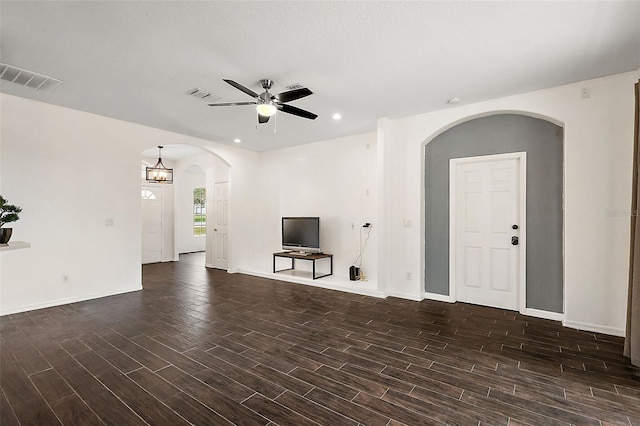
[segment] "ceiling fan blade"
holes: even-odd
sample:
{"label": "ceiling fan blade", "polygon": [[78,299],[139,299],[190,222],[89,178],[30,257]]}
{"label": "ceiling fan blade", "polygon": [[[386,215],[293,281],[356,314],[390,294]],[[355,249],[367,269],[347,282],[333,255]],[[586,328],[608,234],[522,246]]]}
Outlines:
{"label": "ceiling fan blade", "polygon": [[257,98],[259,95],[250,89],[232,80],[227,79],[223,79],[225,82],[247,94],[255,98]]}
{"label": "ceiling fan blade", "polygon": [[308,111],[290,105],[284,104],[278,104],[277,106],[278,110],[282,111],[282,112],[294,115],[313,120],[317,118],[317,115]]}
{"label": "ceiling fan blade", "polygon": [[254,105],[257,103],[255,102],[233,102],[231,103],[224,103],[208,104],[208,106],[228,106],[247,105]]}
{"label": "ceiling fan blade", "polygon": [[288,91],[275,95],[275,98],[280,102],[288,102],[302,98],[314,94],[311,90],[307,88],[299,88],[301,89],[296,89]]}
{"label": "ceiling fan blade", "polygon": [[266,116],[258,114],[258,122],[261,124],[267,123],[269,120],[270,116]]}

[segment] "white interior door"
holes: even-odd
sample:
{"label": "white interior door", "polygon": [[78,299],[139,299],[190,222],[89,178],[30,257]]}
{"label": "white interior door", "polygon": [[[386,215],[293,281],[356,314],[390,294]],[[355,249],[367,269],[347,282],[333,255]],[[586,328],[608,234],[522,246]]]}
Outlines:
{"label": "white interior door", "polygon": [[452,201],[450,222],[452,226],[451,277],[457,300],[477,304],[513,310],[524,310],[524,272],[525,268],[524,245],[524,198],[526,157],[524,153],[510,154],[451,160],[451,177],[450,196]]}
{"label": "white interior door", "polygon": [[142,207],[141,221],[142,227],[141,250],[142,264],[161,262],[162,258],[162,190],[158,187],[147,185],[142,186]]}
{"label": "white interior door", "polygon": [[227,182],[214,183],[214,201],[215,205],[214,218],[214,262],[213,264],[215,268],[224,269],[228,269],[228,207],[229,191]]}

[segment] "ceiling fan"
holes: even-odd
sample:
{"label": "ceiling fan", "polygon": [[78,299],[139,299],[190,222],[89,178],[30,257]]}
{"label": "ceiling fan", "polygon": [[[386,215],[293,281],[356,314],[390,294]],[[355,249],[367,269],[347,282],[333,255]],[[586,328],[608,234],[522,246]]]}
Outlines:
{"label": "ceiling fan", "polygon": [[276,94],[268,92],[274,81],[267,79],[263,79],[258,81],[264,90],[260,95],[250,89],[232,80],[223,79],[226,83],[255,98],[254,102],[237,102],[227,103],[207,104],[210,106],[226,106],[249,105],[257,105],[258,123],[267,123],[270,117],[278,111],[313,120],[318,116],[308,111],[286,104],[288,102],[296,100],[313,94],[313,92],[307,88],[300,88]]}

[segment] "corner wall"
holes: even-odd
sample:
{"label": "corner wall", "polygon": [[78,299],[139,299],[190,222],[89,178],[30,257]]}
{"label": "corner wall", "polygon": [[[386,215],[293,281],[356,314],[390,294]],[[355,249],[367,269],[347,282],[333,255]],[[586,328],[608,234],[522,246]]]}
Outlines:
{"label": "corner wall", "polygon": [[[383,295],[378,290],[378,270],[377,249],[379,229],[383,226],[377,221],[377,160],[376,135],[371,133],[265,152],[260,157],[260,183],[254,193],[260,207],[257,221],[260,225],[251,246],[256,255],[251,263],[245,265],[243,271],[256,275],[378,296]],[[281,236],[281,220],[282,216],[319,216],[321,231],[321,251],[334,254],[333,275],[314,281],[284,274],[272,274],[272,253],[282,251]],[[360,236],[364,242],[368,231],[361,226],[366,222],[373,223],[362,261],[362,268],[368,281],[349,281],[348,267],[357,259]],[[308,262],[297,261],[296,269],[308,269]],[[319,260],[318,267],[322,266]]]}

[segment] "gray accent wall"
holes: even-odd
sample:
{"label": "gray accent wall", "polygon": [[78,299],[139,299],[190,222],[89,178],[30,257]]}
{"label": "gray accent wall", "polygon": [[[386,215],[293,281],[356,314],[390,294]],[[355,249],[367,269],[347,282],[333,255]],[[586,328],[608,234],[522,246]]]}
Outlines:
{"label": "gray accent wall", "polygon": [[527,251],[526,298],[528,308],[563,313],[563,131],[561,127],[541,119],[512,114],[501,114],[471,120],[460,124],[444,132],[425,145],[425,288],[427,292],[444,295],[449,295],[449,159],[457,158],[526,151],[527,155],[526,212]]}

